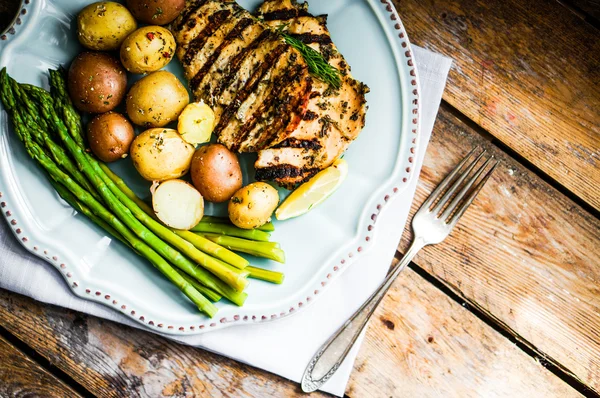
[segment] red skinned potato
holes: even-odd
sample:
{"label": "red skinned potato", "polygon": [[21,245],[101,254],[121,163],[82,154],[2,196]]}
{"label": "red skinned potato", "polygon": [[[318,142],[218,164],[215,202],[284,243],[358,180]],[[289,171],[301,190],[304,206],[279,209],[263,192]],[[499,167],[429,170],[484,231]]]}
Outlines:
{"label": "red skinned potato", "polygon": [[87,136],[90,148],[97,157],[104,162],[112,162],[122,158],[126,157],[129,152],[130,146],[135,136],[134,130],[131,124],[125,117],[118,113],[110,112],[98,115],[91,120],[87,127]]}
{"label": "red skinned potato", "polygon": [[185,6],[185,0],[126,0],[127,7],[136,19],[147,24],[158,25],[164,25],[173,21],[181,12]]}
{"label": "red skinned potato", "polygon": [[67,86],[69,94],[76,108],[83,112],[98,113],[104,113],[113,110],[123,99],[126,92],[127,80],[126,71],[117,59],[107,53],[93,52],[82,52],[74,59],[69,69]]}
{"label": "red skinned potato", "polygon": [[219,203],[224,202],[230,199],[236,191],[242,187],[242,173],[238,159],[236,155],[221,144],[210,144],[199,148],[194,154],[191,164],[190,173],[194,185],[206,200],[210,202]]}

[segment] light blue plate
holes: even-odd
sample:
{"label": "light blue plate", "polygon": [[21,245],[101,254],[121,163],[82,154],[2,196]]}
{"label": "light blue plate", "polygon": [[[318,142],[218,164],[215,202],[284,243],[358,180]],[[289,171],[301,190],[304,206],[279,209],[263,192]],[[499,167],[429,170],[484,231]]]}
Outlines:
{"label": "light blue plate", "polygon": [[[228,326],[279,319],[305,308],[355,260],[371,246],[377,237],[377,219],[386,203],[405,187],[411,177],[412,157],[418,141],[418,82],[409,43],[401,22],[391,2],[382,0],[330,0],[310,2],[313,14],[329,14],[329,26],[333,39],[352,67],[353,76],[371,86],[366,127],[360,136],[350,147],[345,156],[350,168],[347,180],[326,202],[299,218],[277,223],[273,239],[281,243],[288,259],[285,265],[254,258],[252,264],[284,272],[287,277],[281,286],[253,280],[247,290],[249,297],[243,309],[224,301],[218,303],[219,313],[211,320],[201,314],[178,290],[147,262],[110,237],[62,201],[30,158],[14,134],[4,111],[0,112],[0,204],[2,212],[17,239],[31,252],[45,259],[57,268],[75,294],[83,298],[103,303],[157,331],[173,334],[195,334]],[[91,0],[32,0],[24,5],[19,18],[11,29],[0,37],[0,67],[6,66],[10,75],[20,81],[48,87],[46,70],[68,63],[81,50],[73,26],[74,16]],[[124,160],[113,166],[141,196],[148,197],[148,184],[136,175],[129,161]],[[246,183],[254,173],[251,168],[253,157],[243,157]],[[181,76],[181,67],[176,59],[165,68]],[[259,4],[259,0],[243,0],[241,4],[252,11]],[[222,213],[224,209],[212,206],[207,209],[208,214]]]}

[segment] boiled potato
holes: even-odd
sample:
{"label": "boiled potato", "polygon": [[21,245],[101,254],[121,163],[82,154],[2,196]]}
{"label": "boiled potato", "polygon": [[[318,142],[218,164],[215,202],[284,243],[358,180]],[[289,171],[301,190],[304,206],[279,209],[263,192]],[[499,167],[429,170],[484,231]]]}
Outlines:
{"label": "boiled potato", "polygon": [[126,91],[127,79],[126,72],[117,59],[106,53],[88,52],[83,52],[74,59],[69,69],[67,86],[71,98],[75,106],[81,111],[95,113],[104,113],[112,110],[122,101]]}
{"label": "boiled potato", "polygon": [[192,159],[190,174],[194,185],[207,201],[218,203],[224,202],[230,199],[242,186],[242,173],[238,159],[236,155],[221,144],[212,144],[201,147],[197,150]]}
{"label": "boiled potato", "polygon": [[209,142],[215,125],[215,115],[212,109],[206,104],[202,102],[196,102],[188,104],[178,118],[178,131],[186,141],[193,145]]}
{"label": "boiled potato", "polygon": [[95,155],[101,160],[105,162],[112,162],[127,156],[131,144],[135,136],[134,130],[132,125],[125,117],[118,113],[110,112],[98,115],[91,120],[87,127],[87,137],[90,148]]}
{"label": "boiled potato", "polygon": [[172,73],[165,71],[158,71],[152,73],[135,83],[128,93],[126,100],[126,105],[127,113],[132,122],[138,125],[149,127],[162,127],[177,119],[180,114],[189,102],[189,95],[186,89],[183,85]]}
{"label": "boiled potato", "polygon": [[169,30],[159,26],[147,26],[139,29],[129,35],[125,40],[121,46],[120,53],[120,58],[123,65],[129,72],[136,73],[146,73],[156,71],[167,65],[171,60],[174,55],[176,45],[174,37]]}
{"label": "boiled potato", "polygon": [[256,182],[238,190],[229,201],[228,208],[229,217],[233,224],[240,228],[247,229],[252,229],[257,228],[269,222],[271,216],[279,202],[279,198],[277,190],[268,184],[261,182]]}
{"label": "boiled potato", "polygon": [[80,43],[85,47],[93,50],[106,51],[110,51],[118,49],[127,36],[134,31],[137,27],[136,21],[130,12],[121,4],[114,2],[98,2],[89,5],[81,10],[77,17],[77,32]]}
{"label": "boiled potato", "polygon": [[135,138],[131,145],[130,154],[136,169],[145,180],[152,181],[162,181],[178,178],[186,174],[189,170],[192,158],[194,154],[194,147],[183,140],[176,130],[160,128],[153,128],[145,131]]}
{"label": "boiled potato", "polygon": [[153,209],[156,215],[166,226],[180,230],[189,230],[198,224],[202,218],[204,213],[204,201],[202,196],[193,186],[186,182],[181,180],[173,179],[161,183],[153,192],[152,199]]}
{"label": "boiled potato", "polygon": [[136,19],[147,24],[158,25],[165,25],[173,21],[181,12],[185,6],[185,0],[127,0],[126,5]]}

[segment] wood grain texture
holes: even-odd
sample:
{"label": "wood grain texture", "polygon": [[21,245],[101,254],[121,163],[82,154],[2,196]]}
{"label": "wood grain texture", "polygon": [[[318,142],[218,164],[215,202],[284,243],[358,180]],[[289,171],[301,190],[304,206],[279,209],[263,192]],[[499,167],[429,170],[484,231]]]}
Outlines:
{"label": "wood grain texture", "polygon": [[[435,396],[447,391],[453,396],[475,397],[486,391],[492,396],[508,396],[516,391],[538,392],[547,397],[573,397],[579,394],[469,312],[450,299],[412,271],[408,269],[386,299],[371,323],[365,345],[361,350],[347,393],[350,397]],[[10,331],[95,394],[102,397],[141,396],[282,397],[302,396],[297,385],[279,377],[194,348],[177,344],[152,334],[85,315],[38,303],[22,296],[0,290],[0,322]],[[321,392],[310,397],[326,397]]]}
{"label": "wood grain texture", "polygon": [[[479,196],[448,239],[442,244],[425,248],[416,258],[414,262],[442,281],[471,303],[492,316],[510,332],[555,363],[564,368],[595,391],[600,391],[600,221],[589,215],[571,201],[542,181],[532,173],[490,145],[459,122],[455,117],[442,107],[428,151],[412,210],[413,214],[433,189],[470,149],[478,145],[484,146],[500,159],[501,164]],[[400,247],[401,252],[406,248],[412,234],[407,228]]]}
{"label": "wood grain texture", "polygon": [[600,45],[598,31],[554,0],[448,0],[442,1],[396,0],[395,3],[412,42],[453,58],[455,62],[444,95],[444,99],[513,150],[595,208],[600,209]]}
{"label": "wood grain texture", "polygon": [[[229,397],[260,398],[274,396],[292,397],[301,395],[298,385],[282,378],[211,353],[170,341],[153,334],[57,307],[42,304],[0,289],[0,324],[78,382],[94,395],[101,397]],[[316,393],[310,397],[326,397],[326,394]]]}
{"label": "wood grain texture", "polygon": [[0,397],[65,397],[81,397],[68,386],[31,360],[20,351],[2,337],[0,335]]}
{"label": "wood grain texture", "polygon": [[4,31],[14,19],[17,13],[19,12],[20,8],[21,1],[17,0],[0,0],[0,32]]}
{"label": "wood grain texture", "polygon": [[600,0],[568,0],[567,4],[572,4],[584,13],[590,16],[600,22]]}
{"label": "wood grain texture", "polygon": [[406,269],[375,313],[370,323],[365,342],[359,353],[346,394],[351,397],[383,396],[392,397],[515,397],[573,397],[581,395],[468,311],[418,275],[410,269]]}

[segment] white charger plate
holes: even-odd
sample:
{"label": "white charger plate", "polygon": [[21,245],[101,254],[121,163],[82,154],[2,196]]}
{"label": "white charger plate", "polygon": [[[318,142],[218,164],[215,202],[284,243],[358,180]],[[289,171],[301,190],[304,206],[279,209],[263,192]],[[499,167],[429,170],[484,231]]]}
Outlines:
{"label": "white charger plate", "polygon": [[[275,223],[276,229],[271,238],[281,243],[286,253],[286,265],[251,257],[252,264],[286,273],[285,281],[281,286],[253,280],[247,290],[249,298],[242,308],[223,300],[217,304],[219,311],[213,320],[199,313],[195,306],[153,267],[71,208],[58,197],[43,173],[28,156],[14,133],[4,110],[0,111],[0,208],[15,236],[27,250],[51,263],[63,276],[76,296],[105,304],[158,332],[179,335],[197,334],[229,326],[276,320],[297,312],[307,306],[377,239],[377,220],[389,200],[402,191],[412,176],[412,162],[418,140],[419,107],[416,71],[406,32],[390,0],[311,0],[309,4],[311,14],[329,14],[328,23],[334,41],[351,66],[354,77],[369,85],[367,122],[364,130],[344,156],[349,165],[349,176],[342,186],[326,202],[299,218]],[[19,17],[8,31],[0,37],[0,67],[6,66],[9,74],[19,81],[48,87],[47,69],[65,65],[82,49],[75,36],[74,21],[77,13],[92,0],[25,0]],[[110,165],[143,197],[147,197],[149,185],[137,175],[128,159]],[[244,182],[249,184],[253,175],[254,156],[243,156]],[[182,78],[182,70],[178,61],[174,60],[165,68]],[[260,4],[260,0],[240,0],[239,4],[252,11]],[[224,214],[224,207],[209,205],[206,214]],[[280,189],[282,198],[288,193]]]}

